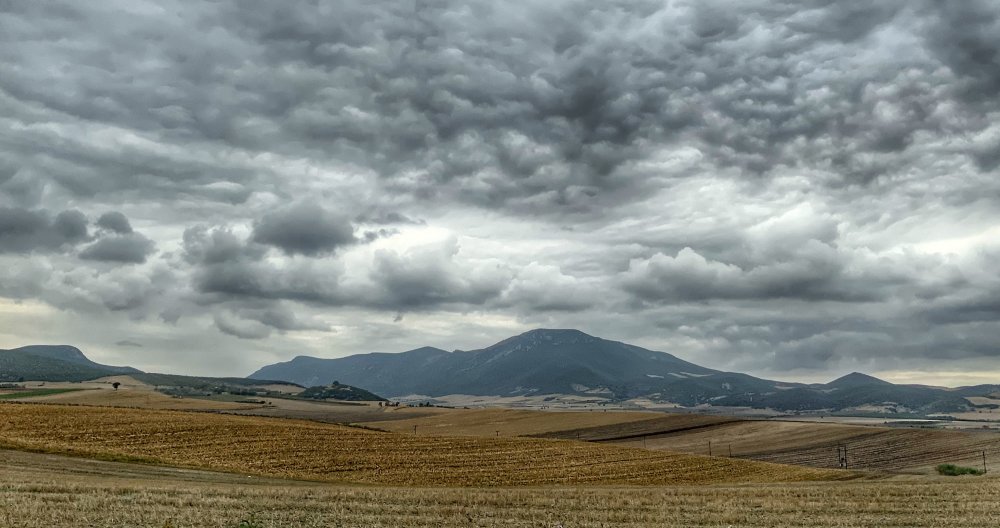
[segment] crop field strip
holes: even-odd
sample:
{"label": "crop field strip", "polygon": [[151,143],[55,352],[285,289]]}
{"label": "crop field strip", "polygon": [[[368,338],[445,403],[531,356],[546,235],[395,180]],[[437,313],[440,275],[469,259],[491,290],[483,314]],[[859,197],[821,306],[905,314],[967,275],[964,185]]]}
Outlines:
{"label": "crop field strip", "polygon": [[257,408],[261,405],[214,401],[194,398],[175,398],[149,389],[139,388],[124,388],[117,391],[106,389],[58,390],[62,392],[50,394],[42,394],[20,398],[24,402],[76,405],[122,407],[169,410],[240,410]]}
{"label": "crop field strip", "polygon": [[695,453],[707,453],[709,441],[715,446],[715,454],[728,454],[731,448],[734,457],[824,468],[839,467],[838,446],[848,446],[848,466],[854,469],[888,471],[926,470],[940,463],[956,463],[982,465],[982,452],[986,453],[988,467],[1000,468],[1000,435],[993,433],[896,428],[800,422],[762,421],[738,421],[705,428],[650,435],[645,438],[635,438],[616,441],[618,445],[645,446],[650,449]]}
{"label": "crop field strip", "polygon": [[[160,468],[130,464],[101,463],[46,455],[16,454],[14,463],[0,465],[0,526],[19,528],[42,526],[237,527],[242,520],[261,528],[349,526],[382,527],[538,527],[613,528],[636,527],[896,527],[997,526],[1000,522],[1000,480],[989,478],[961,478],[944,481],[851,481],[847,482],[666,487],[422,488],[346,486],[274,481],[239,482],[239,476],[221,474],[175,475]],[[93,475],[73,467],[79,464],[105,466]],[[50,459],[43,463],[31,460],[38,457]]]}
{"label": "crop field strip", "polygon": [[[660,417],[660,413],[628,411],[597,412],[579,411],[550,411],[511,409],[437,409],[432,413],[420,413],[424,409],[403,408],[396,410],[394,421],[368,422],[364,425],[384,430],[404,433],[412,431],[414,426],[423,434],[490,436],[530,436],[572,429],[591,428],[646,421]],[[410,414],[416,414],[411,418],[404,418]]]}
{"label": "crop field strip", "polygon": [[379,432],[319,423],[214,414],[97,407],[20,404],[0,404],[0,446],[16,449],[226,471],[262,476],[351,483],[442,486],[515,486],[549,484],[702,484],[706,483],[796,481],[853,478],[851,473],[719,458],[712,458],[568,441],[518,438],[431,437]]}
{"label": "crop field strip", "polygon": [[694,414],[670,414],[666,415],[654,416],[648,419],[588,427],[576,428],[533,434],[532,436],[543,438],[574,439],[595,442],[602,442],[623,440],[700,430],[732,423],[741,423],[743,419],[729,417]]}

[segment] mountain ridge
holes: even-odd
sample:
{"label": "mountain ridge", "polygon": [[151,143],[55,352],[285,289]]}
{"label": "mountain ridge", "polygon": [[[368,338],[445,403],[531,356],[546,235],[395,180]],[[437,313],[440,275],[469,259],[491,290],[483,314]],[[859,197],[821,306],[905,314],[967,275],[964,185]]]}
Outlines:
{"label": "mountain ridge", "polygon": [[962,411],[970,409],[966,396],[985,395],[998,389],[992,385],[945,389],[895,384],[856,371],[826,383],[812,384],[773,381],[735,372],[726,372],[704,367],[663,352],[596,337],[574,329],[539,329],[521,333],[480,349],[449,352],[439,348],[423,347],[399,353],[369,353],[329,359],[301,356],[287,362],[264,366],[248,377],[278,379],[306,385],[337,379],[389,397],[416,395],[434,397],[456,394],[484,396],[515,396],[557,394],[599,395],[613,401],[642,398],[689,407],[710,406],[766,408],[784,411],[819,410],[837,412],[845,409],[871,407],[901,414]]}

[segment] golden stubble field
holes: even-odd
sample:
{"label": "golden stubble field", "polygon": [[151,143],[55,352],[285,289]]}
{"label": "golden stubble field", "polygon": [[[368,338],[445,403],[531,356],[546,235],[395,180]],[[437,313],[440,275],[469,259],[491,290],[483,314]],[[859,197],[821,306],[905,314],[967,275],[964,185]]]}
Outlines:
{"label": "golden stubble field", "polygon": [[250,479],[232,474],[215,474],[0,450],[0,525],[7,527],[80,526],[176,527],[255,528],[298,527],[481,527],[535,528],[788,527],[983,527],[1000,525],[1000,480],[968,477],[936,482],[891,480],[818,483],[644,487],[573,486],[509,488],[427,488],[352,486]]}
{"label": "golden stubble field", "polygon": [[824,480],[854,477],[851,473],[721,458],[715,458],[561,440],[511,438],[446,437],[399,434],[302,421],[198,413],[115,408],[27,404],[0,404],[0,446],[7,448],[210,469],[265,476],[348,483],[429,486],[507,486],[575,484],[691,485],[724,482],[762,482]]}
{"label": "golden stubble field", "polygon": [[423,408],[398,408],[393,420],[363,422],[363,425],[384,430],[403,433],[412,432],[416,426],[418,433],[451,436],[459,435],[478,436],[524,436],[587,428],[610,426],[650,420],[662,416],[662,413],[634,411],[550,411],[494,408],[486,409],[432,409],[430,413]]}

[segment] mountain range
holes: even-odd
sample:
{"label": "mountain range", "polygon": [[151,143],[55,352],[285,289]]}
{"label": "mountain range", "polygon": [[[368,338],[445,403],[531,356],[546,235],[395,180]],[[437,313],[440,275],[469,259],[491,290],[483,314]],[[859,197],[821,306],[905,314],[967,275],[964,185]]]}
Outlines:
{"label": "mountain range", "polygon": [[826,384],[788,383],[706,368],[668,354],[620,342],[602,339],[576,330],[535,329],[482,349],[450,352],[428,346],[400,353],[368,353],[333,359],[299,356],[289,361],[263,367],[249,377],[284,380],[306,386],[328,384],[334,379],[390,397],[417,395],[432,397],[454,394],[501,396],[564,394],[587,395],[618,401],[639,398],[691,407],[702,405],[765,408],[783,411],[812,410],[838,411],[868,407],[874,412],[922,414],[972,410],[966,396],[984,396],[1000,391],[1000,385],[984,385],[954,389],[894,384],[860,373],[852,373]]}
{"label": "mountain range", "polygon": [[[299,356],[287,362],[266,366],[246,378],[208,378],[144,373],[135,368],[104,365],[91,361],[77,348],[66,345],[36,345],[0,351],[0,382],[26,380],[49,381],[82,381],[123,373],[157,386],[187,387],[197,390],[215,387],[238,392],[242,386],[280,381],[309,387],[352,386],[391,398],[414,395],[431,398],[455,394],[499,396],[577,395],[614,403],[638,398],[688,407],[749,407],[784,411],[802,411],[918,415],[973,411],[978,406],[966,398],[1000,394],[999,385],[981,385],[954,389],[916,385],[898,385],[860,373],[852,373],[825,384],[789,383],[703,367],[666,353],[588,335],[580,331],[539,329],[515,336],[480,350],[450,352],[429,346],[399,353],[368,353],[333,359]],[[978,407],[994,405],[992,401],[979,402]]]}

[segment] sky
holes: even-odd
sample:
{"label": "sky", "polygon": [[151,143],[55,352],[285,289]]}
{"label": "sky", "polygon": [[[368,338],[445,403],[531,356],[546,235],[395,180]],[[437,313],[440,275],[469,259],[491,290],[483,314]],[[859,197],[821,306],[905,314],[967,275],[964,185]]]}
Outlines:
{"label": "sky", "polygon": [[159,372],[244,376],[264,365],[302,355],[325,357],[416,348],[475,349],[534,328],[570,328],[659,350],[705,366],[792,381],[825,381],[854,370],[896,381],[953,385],[1000,381],[1000,8],[994,1],[722,1],[422,0],[347,2],[112,0],[98,2],[0,1],[0,348],[46,343],[75,344],[94,360]]}

